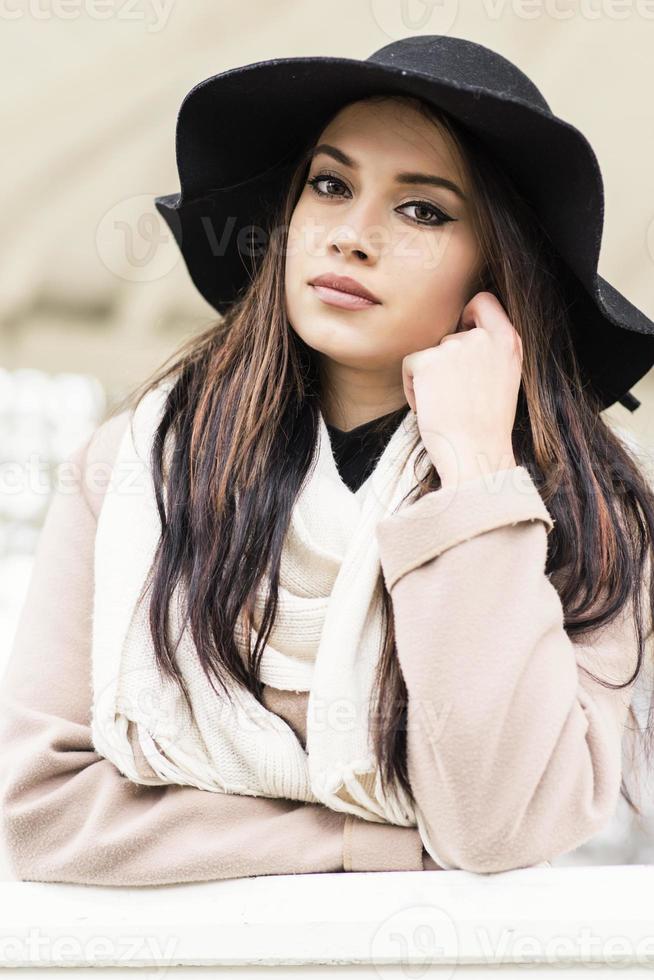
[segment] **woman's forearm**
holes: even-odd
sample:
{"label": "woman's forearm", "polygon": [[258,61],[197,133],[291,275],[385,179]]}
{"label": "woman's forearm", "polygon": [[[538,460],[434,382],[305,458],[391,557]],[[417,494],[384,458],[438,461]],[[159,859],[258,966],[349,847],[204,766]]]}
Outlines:
{"label": "woman's forearm", "polygon": [[424,844],[444,866],[482,872],[507,870],[546,861],[583,843],[603,826],[616,807],[621,775],[621,739],[632,688],[613,691],[588,678],[580,665],[615,683],[629,679],[636,663],[636,636],[627,613],[595,637],[588,634],[585,643],[572,643],[564,628],[561,599],[545,573],[548,528],[553,526],[537,489],[523,474],[507,472],[493,486],[482,478],[461,484],[458,489],[437,490],[382,522],[377,531],[383,567],[392,594],[397,648],[409,698],[407,743],[409,776],[429,839]]}

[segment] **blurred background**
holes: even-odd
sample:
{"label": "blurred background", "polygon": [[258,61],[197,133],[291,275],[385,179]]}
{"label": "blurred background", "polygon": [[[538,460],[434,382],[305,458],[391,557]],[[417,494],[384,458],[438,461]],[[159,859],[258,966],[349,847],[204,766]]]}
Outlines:
{"label": "blurred background", "polygon": [[[0,498],[0,671],[8,654],[58,463],[90,435],[116,401],[166,359],[182,341],[218,317],[194,289],[174,241],[153,205],[153,197],[179,190],[175,161],[175,121],[183,96],[198,81],[226,69],[267,58],[316,54],[361,57],[404,35],[449,33],[483,43],[510,58],[537,82],[554,112],[573,123],[590,139],[602,166],[607,204],[599,273],[654,319],[654,109],[651,102],[654,0],[331,0],[330,4],[296,0],[264,2],[152,0],[0,0],[0,61],[6,83],[0,88],[3,128],[0,247],[0,445],[3,477]],[[557,863],[650,863],[654,858],[654,816],[635,822],[621,802],[610,828]],[[651,371],[632,391],[642,404],[633,414],[618,404],[603,415],[632,441],[650,475],[654,446],[654,379]]]}

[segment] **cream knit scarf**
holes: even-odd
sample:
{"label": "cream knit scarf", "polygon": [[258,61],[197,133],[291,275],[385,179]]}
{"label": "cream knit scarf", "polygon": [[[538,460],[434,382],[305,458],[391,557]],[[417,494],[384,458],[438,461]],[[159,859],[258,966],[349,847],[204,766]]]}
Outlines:
{"label": "cream knit scarf", "polygon": [[[380,562],[375,533],[376,522],[392,513],[416,481],[413,467],[422,442],[405,459],[418,430],[415,416],[409,412],[392,435],[370,478],[353,494],[338,474],[323,416],[319,419],[319,441],[310,472],[296,501],[283,552],[279,601],[275,626],[262,656],[260,677],[264,683],[283,690],[309,691],[306,752],[290,725],[234,684],[232,705],[214,691],[201,668],[188,630],[181,631],[183,605],[178,587],[169,612],[172,639],[180,640],[175,657],[188,687],[193,708],[191,715],[175,682],[160,675],[154,657],[147,620],[148,602],[136,603],[153,558],[160,531],[149,464],[151,443],[168,388],[161,386],[141,400],[122,439],[100,513],[96,541],[92,666],[93,688],[92,734],[95,748],[130,779],[141,784],[179,783],[210,791],[320,802],[335,810],[351,813],[371,821],[416,827],[422,821],[399,786],[391,795],[383,794],[368,735],[367,717],[374,671],[381,648]],[[127,723],[135,724],[139,745],[158,778],[145,777],[138,771]],[[257,626],[266,594],[260,588],[255,613]]]}

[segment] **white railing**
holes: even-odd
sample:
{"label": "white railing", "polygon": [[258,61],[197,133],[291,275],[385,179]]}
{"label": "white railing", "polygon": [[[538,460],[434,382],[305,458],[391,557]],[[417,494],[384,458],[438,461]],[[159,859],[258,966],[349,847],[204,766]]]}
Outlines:
{"label": "white railing", "polygon": [[607,977],[628,969],[630,977],[650,975],[654,962],[654,867],[649,865],[552,868],[536,867],[489,875],[447,871],[284,875],[153,887],[123,888],[13,881],[0,883],[0,963],[8,973],[53,966],[80,978],[80,969],[103,967],[110,975],[119,969],[138,967],[161,974],[172,970],[178,975],[230,966],[240,976],[282,976],[315,977],[340,972],[341,976],[392,978],[516,976],[520,968],[559,977]]}

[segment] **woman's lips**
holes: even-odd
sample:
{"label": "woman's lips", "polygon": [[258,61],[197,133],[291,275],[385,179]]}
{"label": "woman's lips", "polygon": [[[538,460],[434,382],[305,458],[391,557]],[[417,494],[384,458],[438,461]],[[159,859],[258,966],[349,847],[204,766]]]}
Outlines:
{"label": "woman's lips", "polygon": [[312,288],[322,301],[330,305],[352,310],[357,310],[375,306],[379,304],[360,296],[322,285],[311,285]]}

